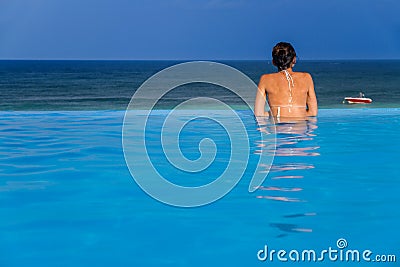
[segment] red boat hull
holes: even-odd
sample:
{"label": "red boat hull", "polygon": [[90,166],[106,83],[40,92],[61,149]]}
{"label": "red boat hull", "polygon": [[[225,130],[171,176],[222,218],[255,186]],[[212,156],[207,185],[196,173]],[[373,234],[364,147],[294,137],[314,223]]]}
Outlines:
{"label": "red boat hull", "polygon": [[345,103],[346,102],[350,104],[355,104],[360,103],[365,104],[372,103],[372,99],[368,98],[360,98],[346,97],[345,99]]}

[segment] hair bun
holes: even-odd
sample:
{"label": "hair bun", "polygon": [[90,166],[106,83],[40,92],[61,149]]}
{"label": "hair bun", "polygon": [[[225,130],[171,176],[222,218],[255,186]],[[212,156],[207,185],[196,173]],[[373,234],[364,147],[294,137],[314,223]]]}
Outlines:
{"label": "hair bun", "polygon": [[296,55],[296,53],[293,47],[290,43],[280,42],[273,48],[272,52],[273,64],[277,66],[279,70],[283,70],[291,67],[293,60]]}

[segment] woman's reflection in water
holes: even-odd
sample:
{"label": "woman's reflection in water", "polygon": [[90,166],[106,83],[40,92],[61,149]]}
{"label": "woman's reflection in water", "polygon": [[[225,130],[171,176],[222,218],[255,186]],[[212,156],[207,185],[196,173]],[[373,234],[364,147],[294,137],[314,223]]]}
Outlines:
{"label": "woman's reflection in water", "polygon": [[[317,127],[317,117],[310,117],[304,120],[293,120],[293,118],[279,118],[279,122],[273,122],[267,117],[257,117],[258,126],[258,130],[265,134],[276,133],[276,146],[268,146],[261,142],[256,144],[258,148],[257,153],[266,153],[275,154],[275,158],[268,175],[269,179],[266,180],[265,185],[258,188],[258,193],[257,198],[274,202],[299,203],[308,202],[310,199],[304,199],[298,195],[305,195],[300,193],[308,188],[302,188],[302,179],[307,179],[307,170],[315,168],[314,164],[310,157],[319,156],[319,147],[314,144],[315,131]],[[275,222],[270,224],[271,227],[277,228],[284,232],[278,236],[284,236],[289,233],[302,232],[312,232],[312,228],[300,226],[293,222],[296,218],[308,216],[314,216],[317,214],[311,211],[301,212],[294,210],[293,213],[281,215],[283,222]],[[298,206],[292,208],[298,209]]]}

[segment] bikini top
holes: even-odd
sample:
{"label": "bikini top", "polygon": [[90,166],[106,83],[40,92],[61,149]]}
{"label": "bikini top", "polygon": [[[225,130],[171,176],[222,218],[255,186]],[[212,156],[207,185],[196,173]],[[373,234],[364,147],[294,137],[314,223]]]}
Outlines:
{"label": "bikini top", "polygon": [[285,105],[270,105],[270,107],[279,107],[277,108],[284,107],[288,107],[290,112],[290,110],[291,107],[302,108],[306,108],[306,106],[300,105],[293,105],[293,98],[292,91],[292,87],[294,87],[294,81],[290,73],[286,70],[283,70],[280,72],[284,73],[286,78],[288,82],[289,94],[289,104]]}

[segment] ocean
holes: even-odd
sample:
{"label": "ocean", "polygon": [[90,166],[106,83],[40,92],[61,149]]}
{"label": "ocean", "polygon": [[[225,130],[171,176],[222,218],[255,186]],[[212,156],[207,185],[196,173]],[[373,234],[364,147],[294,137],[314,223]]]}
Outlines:
{"label": "ocean", "polygon": [[[125,110],[133,94],[142,83],[159,71],[165,68],[181,62],[177,61],[40,61],[33,60],[27,61],[21,60],[15,61],[1,60],[0,65],[0,110],[6,111],[17,110]],[[366,96],[373,99],[373,103],[366,106],[371,108],[380,107],[400,107],[400,60],[348,61],[314,61],[300,60],[296,65],[294,70],[309,72],[313,76],[317,95],[320,108],[363,108],[367,105],[342,105],[343,98],[347,96],[357,96],[360,91],[364,92]],[[209,84],[193,84],[174,89],[160,101],[158,108],[165,108],[170,109],[186,99],[198,96],[211,96],[225,100],[227,91]],[[220,62],[236,68],[246,74],[257,84],[260,76],[264,73],[269,73],[277,71],[268,60],[263,61],[224,61]],[[231,98],[233,105],[238,100]]]}

